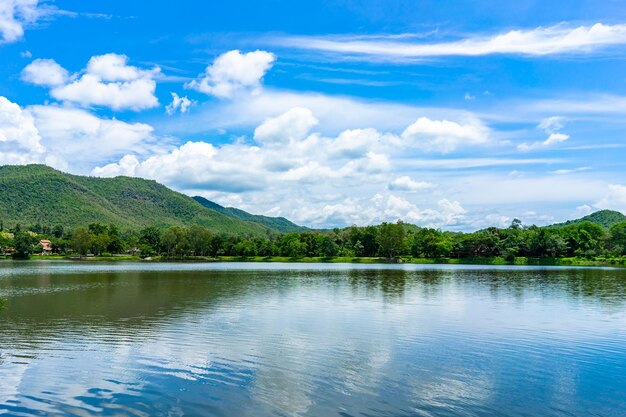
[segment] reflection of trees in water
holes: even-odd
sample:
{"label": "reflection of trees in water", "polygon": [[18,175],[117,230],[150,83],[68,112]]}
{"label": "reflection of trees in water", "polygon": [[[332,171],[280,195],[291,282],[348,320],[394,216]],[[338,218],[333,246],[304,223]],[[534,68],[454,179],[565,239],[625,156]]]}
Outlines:
{"label": "reflection of trees in water", "polygon": [[430,269],[420,270],[398,269],[354,269],[345,271],[338,270],[300,271],[224,271],[135,272],[59,275],[17,276],[0,280],[0,292],[8,297],[7,308],[0,312],[0,333],[12,329],[23,338],[28,334],[54,333],[60,330],[86,333],[99,329],[114,331],[120,328],[139,331],[154,326],[167,319],[230,303],[241,302],[242,297],[262,298],[276,293],[287,297],[298,289],[342,289],[347,285],[354,297],[381,298],[384,303],[403,303],[406,293],[426,299],[439,298],[452,287],[463,292],[481,293],[487,290],[493,299],[512,298],[521,302],[529,295],[545,297],[578,298],[613,308],[624,306],[626,299],[626,270],[572,269]]}
{"label": "reflection of trees in water", "polygon": [[427,298],[435,297],[440,294],[445,290],[442,284],[454,277],[453,272],[441,270],[422,270],[420,271],[400,269],[387,270],[381,269],[373,270],[348,270],[349,282],[354,292],[358,292],[359,289],[366,289],[371,295],[381,294],[386,302],[390,302],[401,301],[405,293],[414,291],[418,288],[422,297]]}
{"label": "reflection of trees in water", "polygon": [[379,291],[388,302],[394,299],[401,299],[404,295],[406,283],[406,271],[402,270],[348,270],[349,283],[354,293],[358,293],[359,291],[364,289],[369,296],[375,296]]}
{"label": "reflection of trees in water", "polygon": [[370,295],[381,294],[386,302],[401,301],[405,293],[419,289],[420,296],[427,299],[438,297],[446,291],[448,285],[459,287],[464,291],[482,291],[487,288],[493,299],[510,297],[521,302],[531,293],[547,298],[552,297],[581,298],[591,302],[598,302],[608,307],[625,305],[626,299],[626,270],[590,269],[565,269],[468,269],[448,270],[444,269],[418,270],[348,270],[349,282],[354,292],[364,288]]}
{"label": "reflection of trees in water", "polygon": [[[21,277],[17,276],[0,281],[0,290],[9,294],[6,310],[0,312],[0,333],[11,334],[25,338],[30,334],[38,341],[43,334],[55,334],[60,331],[88,333],[101,329],[121,334],[117,329],[124,329],[124,334],[139,333],[144,329],[148,329],[171,317],[177,317],[201,309],[210,309],[214,304],[227,302],[251,291],[261,292],[273,290],[275,285],[259,272],[246,272],[228,273],[216,271],[206,272],[187,271],[183,272],[131,272],[98,274],[48,275]],[[16,333],[7,331],[12,328]]]}
{"label": "reflection of trees in water", "polygon": [[516,269],[474,271],[463,279],[475,285],[484,285],[488,287],[493,298],[511,297],[521,301],[530,293],[538,294],[543,297],[565,297],[570,299],[579,298],[592,302],[598,302],[608,307],[621,306],[626,302],[626,270],[617,269],[611,270],[574,268],[570,269],[514,270]]}

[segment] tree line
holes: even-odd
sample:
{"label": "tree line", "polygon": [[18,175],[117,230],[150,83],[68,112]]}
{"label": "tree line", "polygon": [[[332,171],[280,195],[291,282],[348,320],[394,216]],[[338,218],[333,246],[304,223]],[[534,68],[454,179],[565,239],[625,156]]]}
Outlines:
{"label": "tree line", "polygon": [[91,224],[74,230],[68,230],[61,225],[53,226],[32,225],[26,228],[19,225],[7,230],[0,223],[0,253],[9,253],[17,257],[25,257],[42,252],[41,239],[49,240],[53,253],[78,256],[120,254],[138,255],[143,257],[160,256],[169,258],[235,256],[246,257],[259,256],[263,257],[278,256],[294,258],[305,257],[375,257],[462,258],[503,257],[509,261],[517,257],[589,257],[626,255],[626,222],[616,224],[607,230],[594,223],[586,222],[559,227],[525,226],[516,218],[508,228],[489,228],[471,233],[451,232],[405,224],[401,222],[362,227],[355,226],[339,229],[268,235],[264,237],[248,237],[214,233],[202,226],[174,226],[167,228],[147,227],[141,230],[121,230],[114,225]]}

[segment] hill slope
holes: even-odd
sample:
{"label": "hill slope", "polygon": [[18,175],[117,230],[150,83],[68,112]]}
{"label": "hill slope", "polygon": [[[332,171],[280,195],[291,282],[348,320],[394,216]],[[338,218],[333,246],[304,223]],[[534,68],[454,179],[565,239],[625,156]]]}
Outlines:
{"label": "hill slope", "polygon": [[43,165],[29,165],[25,166],[0,166],[0,219],[5,225],[24,224],[61,225],[72,228],[88,225],[93,222],[108,224],[112,223],[124,228],[139,228],[149,226],[164,227],[174,225],[187,225],[196,224],[204,226],[215,232],[242,235],[263,235],[275,231],[263,224],[229,216],[203,206],[190,197],[174,191],[154,181],[131,177],[100,178],[77,176],[63,173]]}
{"label": "hill slope", "polygon": [[271,217],[260,215],[254,215],[240,209],[229,207],[224,207],[216,203],[199,196],[196,196],[192,198],[205,207],[216,211],[229,217],[257,223],[267,226],[267,227],[284,233],[295,232],[301,232],[307,230],[307,228],[297,225],[283,217]]}
{"label": "hill slope", "polygon": [[574,224],[578,224],[584,222],[591,222],[599,225],[607,229],[617,223],[626,221],[626,216],[620,212],[616,211],[608,210],[601,210],[588,215],[576,220],[572,220],[562,223],[556,224],[549,227],[562,227]]}

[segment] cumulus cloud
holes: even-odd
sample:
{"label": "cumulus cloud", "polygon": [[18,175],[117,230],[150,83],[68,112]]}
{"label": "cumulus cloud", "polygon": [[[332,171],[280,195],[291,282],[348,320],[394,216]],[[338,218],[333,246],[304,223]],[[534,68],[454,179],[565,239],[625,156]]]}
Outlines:
{"label": "cumulus cloud", "polygon": [[93,56],[89,61],[86,70],[86,72],[97,77],[103,81],[132,81],[147,75],[153,75],[152,71],[141,70],[136,67],[128,65],[128,56],[110,53],[105,55]]}
{"label": "cumulus cloud", "polygon": [[205,142],[189,142],[184,144],[168,153],[152,156],[140,162],[134,155],[128,155],[121,159],[119,163],[113,163],[93,170],[93,175],[108,176],[126,175],[152,178],[169,185],[175,185],[179,188],[204,189],[232,192],[239,192],[259,189],[266,186],[267,173],[263,168],[263,161],[257,158],[258,152],[254,149],[239,145],[229,145],[219,148]]}
{"label": "cumulus cloud", "polygon": [[395,179],[388,185],[388,189],[394,191],[402,191],[413,192],[432,189],[436,185],[431,183],[422,181],[416,181],[408,176],[402,176]]}
{"label": "cumulus cloud", "polygon": [[[104,176],[128,175],[155,179],[178,189],[226,198],[234,193],[244,193],[255,202],[253,212],[263,207],[309,225],[320,226],[357,223],[361,224],[402,219],[422,224],[437,225],[455,224],[466,212],[459,202],[440,198],[434,201],[436,208],[422,207],[404,198],[388,193],[388,191],[414,191],[430,189],[434,184],[416,181],[407,176],[392,177],[394,170],[393,159],[402,153],[406,146],[423,147],[421,142],[408,141],[397,135],[379,132],[374,129],[350,129],[331,137],[312,131],[318,120],[308,108],[296,107],[272,118],[268,118],[254,130],[254,143],[242,140],[220,145],[197,141],[190,141],[167,152],[159,152],[142,158],[130,152],[117,162],[100,166],[92,171],[93,175]],[[355,195],[354,189],[368,183],[386,193],[380,201],[371,199],[371,187],[366,187],[370,197],[329,197],[330,202],[318,194],[320,190],[346,191],[348,195]]]}
{"label": "cumulus cloud", "polygon": [[310,109],[300,107],[296,107],[277,117],[270,118],[266,120],[254,130],[254,138],[258,143],[265,144],[283,144],[291,141],[304,139],[307,135],[312,127],[318,124],[318,120],[313,115]]}
{"label": "cumulus cloud", "polygon": [[[128,159],[96,169],[94,173],[98,175],[120,175],[124,173],[152,178],[181,187],[233,192],[265,188],[270,184],[303,184],[375,175],[390,169],[391,165],[388,153],[371,148],[364,152],[339,154],[334,150],[345,148],[346,136],[351,136],[351,141],[359,142],[356,132],[344,132],[336,137],[324,137],[316,133],[310,133],[311,128],[317,124],[317,120],[309,109],[295,108],[260,124],[255,131],[254,138],[256,145],[238,142],[217,146],[204,142],[188,142],[170,152],[152,156],[138,163]],[[364,131],[364,143],[369,143],[368,132]]]}
{"label": "cumulus cloud", "polygon": [[32,106],[28,108],[34,118],[35,124],[41,136],[49,155],[53,155],[60,160],[71,161],[77,168],[80,164],[99,163],[132,152],[143,154],[150,151],[150,146],[154,139],[152,136],[153,128],[147,124],[139,123],[128,123],[114,119],[107,119],[98,117],[84,110],[54,106]]}
{"label": "cumulus cloud", "polygon": [[[348,129],[333,137],[327,137],[311,131],[319,121],[308,108],[295,107],[277,116],[267,119],[254,130],[254,145],[243,141],[217,146],[203,142],[188,142],[169,153],[161,153],[138,163],[133,163],[134,175],[146,176],[171,184],[193,188],[203,187],[226,192],[264,188],[268,184],[295,182],[302,184],[328,181],[367,180],[393,169],[392,159],[408,149],[449,151],[461,146],[483,144],[487,139],[486,128],[477,122],[464,125],[448,121],[433,121],[423,117],[407,128],[401,136],[379,132],[374,129]],[[389,189],[409,191],[431,188],[432,184],[414,181],[408,177],[399,177],[388,185]],[[113,163],[93,171],[99,175],[109,175],[129,172],[128,158],[123,164]]]}
{"label": "cumulus cloud", "polygon": [[403,145],[400,139],[396,135],[388,134],[383,134],[377,130],[372,128],[364,129],[351,129],[341,132],[334,142],[330,152],[334,157],[343,158],[358,158],[363,156],[372,151],[381,152],[391,152],[402,147]]}
{"label": "cumulus cloud", "polygon": [[22,73],[22,79],[33,84],[51,87],[50,93],[55,99],[87,107],[92,106],[101,106],[108,107],[114,110],[140,110],[154,107],[158,105],[158,100],[155,95],[156,83],[154,79],[161,71],[157,66],[151,69],[142,69],[129,65],[127,56],[113,53],[92,57],[89,61],[85,70],[79,73],[68,76],[68,72],[53,60],[36,60],[25,68]]}
{"label": "cumulus cloud", "polygon": [[477,35],[454,41],[435,43],[404,41],[385,36],[361,38],[353,36],[289,36],[270,39],[270,42],[302,49],[317,50],[358,57],[365,57],[383,59],[404,60],[444,56],[478,56],[496,54],[509,54],[537,56],[571,53],[588,53],[611,46],[626,44],[626,24],[609,25],[597,23],[590,26],[571,27],[566,25],[559,25],[521,30],[513,30],[508,32],[490,35]]}
{"label": "cumulus cloud", "polygon": [[20,164],[36,162],[41,162],[45,151],[44,147],[41,143],[41,137],[38,130],[35,125],[34,119],[32,115],[28,110],[22,109],[19,105],[8,100],[7,98],[0,96],[0,163],[5,164]]}
{"label": "cumulus cloud", "polygon": [[467,146],[484,145],[490,143],[489,129],[478,120],[474,120],[465,124],[460,124],[452,121],[444,120],[432,120],[425,117],[421,117],[403,131],[401,137],[410,144],[417,146],[425,150],[443,153],[449,153],[461,147]]}
{"label": "cumulus cloud", "polygon": [[436,208],[421,208],[407,200],[392,194],[383,194],[379,193],[370,198],[349,198],[337,203],[319,205],[302,202],[298,205],[299,209],[293,212],[291,217],[297,221],[304,222],[313,226],[325,226],[329,224],[358,225],[366,225],[384,222],[393,222],[400,220],[428,227],[438,227],[454,225],[464,218],[466,211],[458,201],[450,201],[446,199],[439,200],[436,204]]}
{"label": "cumulus cloud", "polygon": [[181,113],[188,113],[189,109],[193,103],[187,96],[179,97],[177,93],[171,91],[172,102],[166,106],[166,112],[168,115],[172,115],[178,111]]}
{"label": "cumulus cloud", "polygon": [[36,85],[48,87],[55,87],[65,84],[69,78],[68,71],[62,67],[55,61],[51,59],[36,59],[22,70],[21,77],[23,81]]}
{"label": "cumulus cloud", "polygon": [[186,87],[211,95],[221,98],[230,98],[239,92],[244,91],[250,91],[254,93],[260,91],[262,79],[266,73],[272,66],[275,59],[275,55],[268,52],[259,50],[242,54],[239,50],[232,50],[217,57],[212,64],[207,67],[204,73],[197,79],[186,84]]}

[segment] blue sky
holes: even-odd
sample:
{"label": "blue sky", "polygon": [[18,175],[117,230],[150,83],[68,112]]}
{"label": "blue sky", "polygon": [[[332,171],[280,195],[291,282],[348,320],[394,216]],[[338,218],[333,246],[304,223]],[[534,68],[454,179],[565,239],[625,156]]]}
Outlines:
{"label": "blue sky", "polygon": [[177,190],[261,214],[282,215],[307,226],[328,227],[401,220],[451,230],[473,230],[490,225],[505,226],[516,216],[528,224],[547,224],[606,208],[626,211],[626,179],[623,174],[626,151],[626,5],[625,1],[501,2],[475,1],[347,1],[103,2],[0,0],[0,164],[44,163],[71,173],[105,176],[126,175],[153,178]]}

